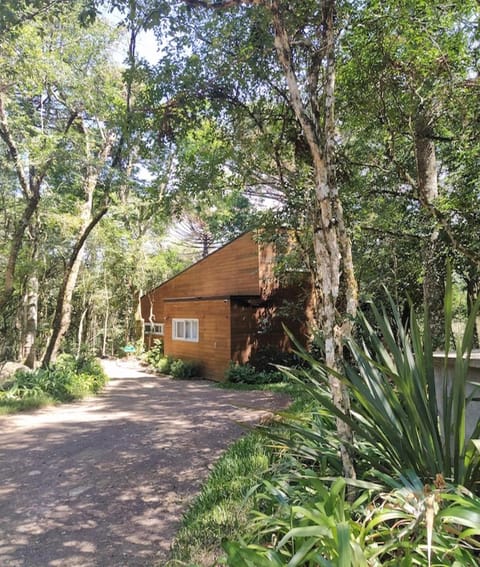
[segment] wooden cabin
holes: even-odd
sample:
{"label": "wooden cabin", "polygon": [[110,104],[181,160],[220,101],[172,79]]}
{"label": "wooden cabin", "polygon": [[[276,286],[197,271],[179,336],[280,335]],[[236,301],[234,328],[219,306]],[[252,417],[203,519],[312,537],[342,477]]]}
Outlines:
{"label": "wooden cabin", "polygon": [[283,351],[290,350],[290,342],[284,331],[282,323],[303,342],[307,341],[309,323],[311,316],[311,290],[307,274],[296,272],[279,277],[275,269],[278,244],[261,242],[257,231],[251,231],[240,236],[141,297],[141,310],[144,323],[145,347],[150,348],[156,338],[163,338],[165,355],[200,362],[205,378],[221,381],[230,362],[247,363],[253,354],[266,346]]}

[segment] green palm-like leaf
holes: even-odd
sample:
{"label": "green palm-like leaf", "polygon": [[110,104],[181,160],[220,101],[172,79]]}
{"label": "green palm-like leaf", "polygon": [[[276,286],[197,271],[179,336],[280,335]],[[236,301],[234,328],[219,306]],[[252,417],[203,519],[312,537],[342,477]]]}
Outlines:
{"label": "green palm-like leaf", "polygon": [[[475,444],[470,442],[480,437],[480,420],[470,438],[466,438],[466,416],[470,398],[466,395],[471,347],[473,343],[476,315],[480,308],[480,297],[470,314],[463,337],[456,350],[453,374],[449,371],[448,356],[444,356],[443,370],[437,377],[429,325],[428,312],[424,313],[424,324],[422,329],[412,307],[408,328],[403,324],[398,309],[390,298],[390,318],[383,308],[372,307],[372,322],[361,312],[358,318],[358,325],[364,339],[361,343],[350,338],[347,342],[354,364],[346,365],[343,373],[331,370],[300,348],[298,353],[311,367],[300,376],[290,373],[291,378],[304,381],[311,396],[336,417],[345,421],[356,434],[357,439],[362,439],[376,447],[376,453],[384,455],[383,463],[372,463],[376,467],[399,475],[406,470],[413,470],[426,482],[432,482],[438,473],[451,482],[465,485],[474,490],[480,490],[480,456]],[[334,376],[346,386],[352,399],[352,410],[347,414],[335,406],[329,393],[328,375]],[[452,313],[451,271],[448,267],[445,298],[445,327],[446,345],[450,345]]]}

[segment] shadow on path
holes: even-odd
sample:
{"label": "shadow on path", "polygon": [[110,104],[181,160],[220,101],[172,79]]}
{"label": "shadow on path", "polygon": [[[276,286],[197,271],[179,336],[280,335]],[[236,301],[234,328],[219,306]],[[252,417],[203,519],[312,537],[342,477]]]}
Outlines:
{"label": "shadow on path", "polygon": [[287,397],[261,392],[242,392],[218,389],[208,382],[184,382],[146,374],[133,362],[106,361],[105,367],[112,380],[102,395],[78,403],[0,418],[0,565],[14,567],[120,567],[161,565],[166,558],[181,516],[191,498],[197,493],[211,465],[228,445],[245,431],[239,423],[253,423],[261,417],[263,411],[287,405]]}

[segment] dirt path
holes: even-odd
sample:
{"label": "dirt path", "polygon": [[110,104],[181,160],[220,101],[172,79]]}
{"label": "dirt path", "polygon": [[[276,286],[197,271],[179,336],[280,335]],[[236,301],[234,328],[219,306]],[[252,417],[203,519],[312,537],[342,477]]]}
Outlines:
{"label": "dirt path", "polygon": [[226,447],[244,431],[237,422],[253,422],[261,416],[260,410],[276,407],[286,400],[267,393],[221,390],[206,382],[181,382],[146,374],[132,361],[120,362],[110,361],[105,367],[112,380],[103,395],[79,403],[0,418],[0,566],[5,567],[122,567],[163,565],[185,506],[198,491],[212,464]]}

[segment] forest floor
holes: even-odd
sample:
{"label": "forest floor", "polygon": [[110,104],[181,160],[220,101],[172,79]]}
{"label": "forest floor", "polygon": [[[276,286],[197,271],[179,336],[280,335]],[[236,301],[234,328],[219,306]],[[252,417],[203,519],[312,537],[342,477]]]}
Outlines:
{"label": "forest floor", "polygon": [[206,381],[174,381],[167,377],[149,374],[133,360],[104,362],[105,369],[111,380],[102,395],[72,404],[46,408],[32,412],[0,417],[0,566],[5,567],[159,567],[167,560],[171,543],[186,507],[199,490],[214,462],[227,447],[245,431],[245,426],[254,424],[271,409],[283,407],[288,403],[287,397],[267,392],[223,390]]}

